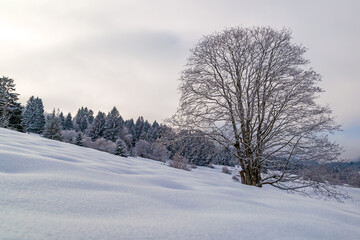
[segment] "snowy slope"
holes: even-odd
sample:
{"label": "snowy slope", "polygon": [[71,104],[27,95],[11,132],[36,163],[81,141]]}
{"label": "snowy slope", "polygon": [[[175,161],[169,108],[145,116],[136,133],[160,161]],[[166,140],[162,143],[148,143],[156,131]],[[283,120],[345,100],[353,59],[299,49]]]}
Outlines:
{"label": "snowy slope", "polygon": [[[35,135],[24,134],[0,128],[0,239],[238,239],[332,239],[336,240],[345,239],[353,240],[360,239],[360,205],[352,201],[342,203],[312,199],[284,193],[270,187],[261,189],[241,185],[232,181],[230,176],[222,173],[217,169],[198,168],[190,172],[174,169],[163,165],[159,162],[138,158],[122,158],[102,152],[55,141],[48,140]],[[360,193],[359,189],[350,189],[355,197],[359,197]]]}

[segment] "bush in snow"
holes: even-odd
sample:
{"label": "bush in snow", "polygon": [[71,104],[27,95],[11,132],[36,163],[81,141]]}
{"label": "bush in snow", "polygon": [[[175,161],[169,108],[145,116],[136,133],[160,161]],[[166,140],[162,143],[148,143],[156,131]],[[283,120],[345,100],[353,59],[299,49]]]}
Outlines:
{"label": "bush in snow", "polygon": [[83,137],[82,141],[82,145],[85,147],[91,148],[106,152],[110,153],[114,153],[114,148],[115,150],[116,145],[114,142],[101,138],[97,139],[94,143],[91,139],[92,138],[85,136],[87,137]]}
{"label": "bush in snow", "polygon": [[232,175],[232,179],[237,182],[241,182],[240,181],[238,177],[234,175],[233,177]]}
{"label": "bush in snow", "polygon": [[75,141],[78,135],[75,130],[63,130],[61,131],[62,139],[61,139],[63,142],[75,144]]}
{"label": "bush in snow", "polygon": [[223,168],[222,166],[222,172],[226,174],[231,174],[232,172],[228,167],[224,166]]}
{"label": "bush in snow", "polygon": [[109,140],[107,140],[103,138],[100,138],[93,142],[94,146],[94,148],[100,150],[100,151],[104,151],[109,153],[113,153],[116,146],[117,145],[113,142]]}
{"label": "bush in snow", "polygon": [[140,139],[136,144],[133,150],[133,156],[137,156],[145,158],[151,158],[151,148],[150,143],[147,142],[147,141]]}
{"label": "bush in snow", "polygon": [[188,164],[189,160],[186,158],[182,156],[177,152],[173,157],[169,164],[170,167],[181,169],[189,171],[191,170],[191,168]]}
{"label": "bush in snow", "polygon": [[159,142],[154,142],[156,143],[151,144],[152,151],[152,155],[151,158],[155,160],[165,162],[169,159],[170,153],[167,149],[165,145],[164,145]]}

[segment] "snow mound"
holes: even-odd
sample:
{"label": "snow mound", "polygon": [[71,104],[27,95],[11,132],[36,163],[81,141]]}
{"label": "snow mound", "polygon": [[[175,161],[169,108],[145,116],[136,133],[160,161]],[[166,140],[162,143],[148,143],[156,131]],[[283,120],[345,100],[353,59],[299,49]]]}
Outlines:
{"label": "snow mound", "polygon": [[[350,201],[343,203],[313,199],[284,193],[270,187],[260,189],[242,185],[231,180],[229,175],[221,173],[220,169],[197,168],[190,172],[167,167],[159,162],[138,158],[124,158],[87,148],[45,139],[35,135],[20,133],[0,128],[0,239],[238,239],[293,239],[321,239],[332,240],[347,239],[352,240],[360,238],[360,206],[355,202]],[[354,197],[359,199],[360,193],[359,189],[348,189]]]}

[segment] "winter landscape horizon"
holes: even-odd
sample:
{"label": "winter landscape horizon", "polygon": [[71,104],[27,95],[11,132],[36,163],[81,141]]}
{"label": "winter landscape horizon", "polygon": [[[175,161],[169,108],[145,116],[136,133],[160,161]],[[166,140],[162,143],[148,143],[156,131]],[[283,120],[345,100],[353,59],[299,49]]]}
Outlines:
{"label": "winter landscape horizon", "polygon": [[360,82],[358,78],[360,27],[359,0],[340,1],[336,0],[302,1],[266,0],[130,1],[105,0],[100,2],[86,0],[54,2],[42,0],[16,1],[4,0],[0,4],[0,239],[281,239],[301,239],[352,240],[360,237],[360,117],[359,98]]}

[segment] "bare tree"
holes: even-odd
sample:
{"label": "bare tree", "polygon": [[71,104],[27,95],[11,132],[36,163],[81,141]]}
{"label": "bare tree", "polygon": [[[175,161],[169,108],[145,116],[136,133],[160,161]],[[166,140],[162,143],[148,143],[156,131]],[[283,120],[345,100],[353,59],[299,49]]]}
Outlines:
{"label": "bare tree", "polygon": [[315,101],[322,90],[316,85],[321,79],[320,75],[307,66],[310,61],[303,57],[306,50],[303,46],[291,42],[291,31],[284,29],[278,31],[268,27],[256,27],[254,28],[233,28],[204,37],[192,50],[185,69],[182,73],[180,87],[181,96],[179,108],[171,120],[173,125],[182,129],[201,130],[210,138],[227,148],[239,161],[241,182],[248,185],[261,186],[269,184],[285,189],[294,189],[314,184],[303,178],[306,171],[314,171],[309,167],[314,161],[325,162],[336,160],[339,156],[341,149],[338,145],[328,140],[327,134],[339,130],[339,126],[334,123],[329,107],[320,105]]}

